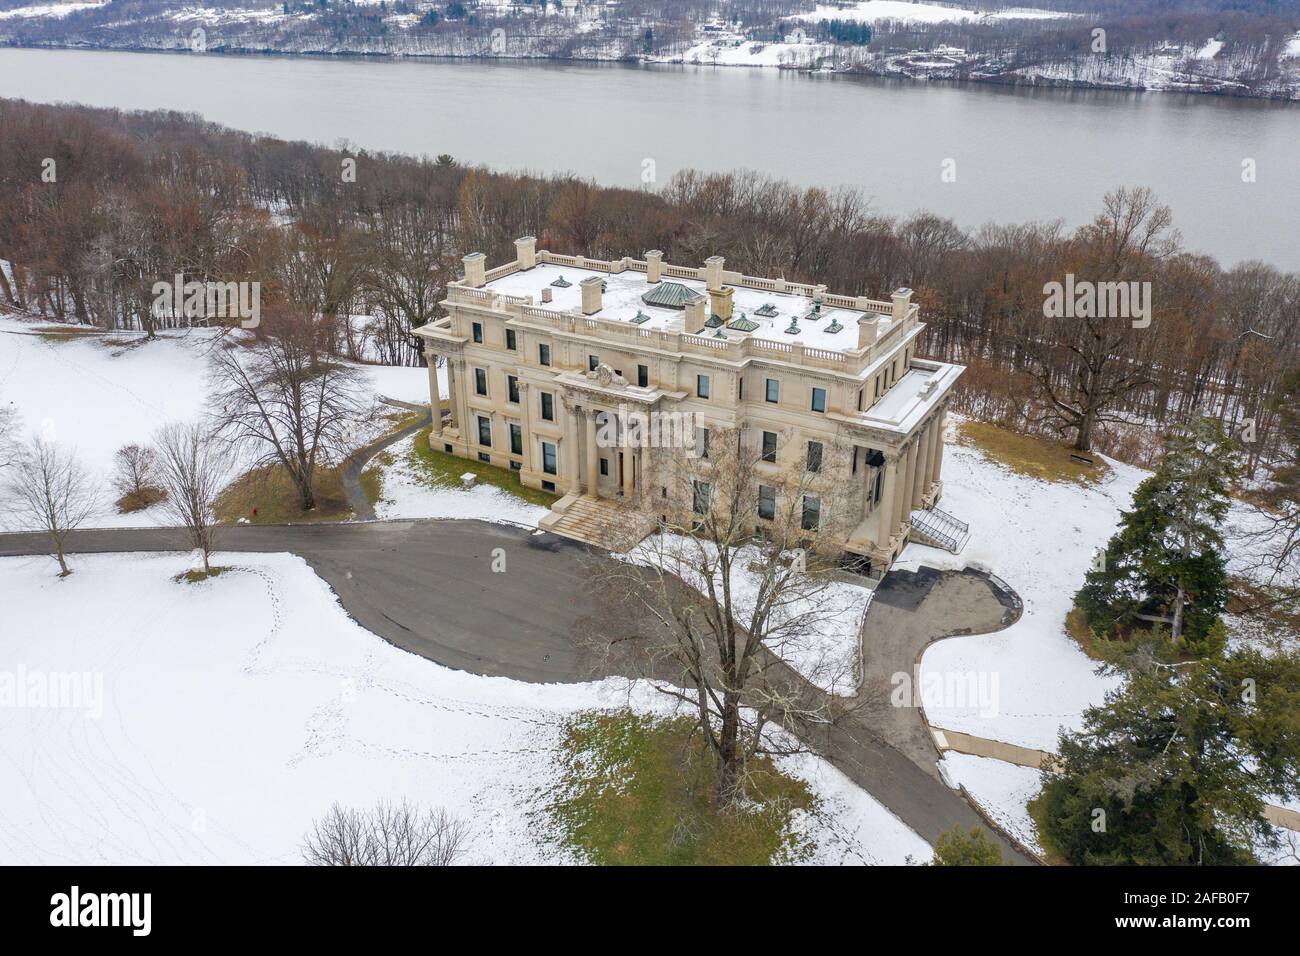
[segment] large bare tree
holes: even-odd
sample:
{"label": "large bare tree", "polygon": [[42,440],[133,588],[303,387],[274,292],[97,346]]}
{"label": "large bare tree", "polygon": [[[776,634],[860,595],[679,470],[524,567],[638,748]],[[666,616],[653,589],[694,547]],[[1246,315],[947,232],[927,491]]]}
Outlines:
{"label": "large bare tree", "polygon": [[[621,607],[629,632],[592,635],[607,664],[656,679],[658,689],[680,701],[694,716],[716,764],[715,802],[722,807],[745,798],[747,764],[754,755],[804,750],[793,735],[804,725],[831,723],[862,704],[826,693],[816,685],[853,691],[854,656],[818,649],[822,638],[843,611],[830,594],[840,572],[841,542],[851,515],[851,447],[839,444],[810,448],[782,435],[775,451],[750,430],[714,427],[696,439],[694,451],[660,449],[661,483],[670,487],[669,497],[656,502],[663,528],[636,547],[629,563],[603,562],[593,576],[596,595]],[[786,662],[799,659],[800,674]]]}
{"label": "large bare tree", "polygon": [[15,516],[22,526],[42,530],[48,535],[63,577],[70,574],[65,552],[67,535],[81,525],[95,512],[98,505],[97,489],[89,475],[71,452],[58,443],[33,437],[20,454],[8,482],[8,487],[15,504]]}
{"label": "large bare tree", "polygon": [[262,335],[248,348],[240,340],[230,340],[212,355],[212,374],[216,395],[216,432],[253,458],[253,466],[282,466],[297,490],[302,512],[315,508],[317,468],[338,463],[349,450],[349,436],[364,409],[359,375],[355,368],[339,361],[331,354],[332,330],[327,321],[303,314],[275,312],[264,318]]}
{"label": "large bare tree", "polygon": [[215,441],[202,425],[195,423],[172,423],[159,430],[155,436],[156,475],[166,495],[165,510],[175,523],[184,529],[190,547],[201,552],[205,575],[211,572],[210,555],[214,547],[216,528],[214,504],[223,484],[228,469]]}

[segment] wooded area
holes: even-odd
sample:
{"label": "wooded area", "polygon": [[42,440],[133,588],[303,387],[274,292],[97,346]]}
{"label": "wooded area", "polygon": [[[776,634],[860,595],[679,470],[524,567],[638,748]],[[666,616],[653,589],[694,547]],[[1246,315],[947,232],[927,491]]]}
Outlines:
{"label": "wooded area", "polygon": [[[1225,269],[1213,259],[1180,251],[1172,213],[1141,188],[1099,197],[1097,221],[1071,231],[1058,222],[993,225],[969,231],[933,214],[894,217],[874,210],[859,192],[798,187],[753,173],[681,173],[659,192],[604,188],[582,179],[493,173],[444,156],[433,160],[332,149],[234,132],[179,113],[134,113],[0,102],[0,257],[13,265],[0,273],[0,300],[12,310],[111,329],[153,330],[187,320],[153,315],[153,284],[181,274],[189,281],[260,281],[263,310],[320,314],[334,327],[334,347],[342,356],[359,356],[358,335],[368,335],[365,356],[393,364],[416,364],[419,345],[408,332],[439,314],[438,302],[468,251],[483,251],[492,265],[514,257],[513,239],[531,233],[550,251],[611,259],[661,248],[669,262],[693,265],[716,253],[743,272],[825,284],[836,293],[882,297],[901,285],[914,288],[928,326],[923,353],[967,365],[958,400],[961,411],[1027,431],[1057,434],[1070,442],[1148,465],[1159,450],[1159,430],[1197,414],[1216,416],[1244,447],[1248,472],[1275,457],[1279,446],[1273,398],[1286,374],[1300,366],[1297,350],[1300,278],[1259,262]],[[1152,321],[1143,329],[1124,319],[1047,318],[1044,286],[1069,274],[1088,281],[1150,282]]]}

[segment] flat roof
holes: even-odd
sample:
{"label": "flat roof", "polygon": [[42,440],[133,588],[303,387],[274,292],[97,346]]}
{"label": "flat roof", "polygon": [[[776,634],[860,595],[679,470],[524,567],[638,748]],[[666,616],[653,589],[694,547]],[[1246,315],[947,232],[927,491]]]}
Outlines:
{"label": "flat roof", "polygon": [[[597,317],[631,323],[638,312],[650,318],[639,327],[667,331],[682,331],[684,314],[682,310],[648,305],[642,299],[643,294],[657,287],[642,272],[630,270],[618,274],[541,263],[530,270],[518,271],[488,282],[485,287],[495,292],[515,296],[532,296],[535,306],[562,311],[581,310],[581,280],[594,276],[605,280],[606,286]],[[856,351],[858,343],[858,320],[869,312],[823,304],[815,320],[810,316],[814,303],[810,296],[765,291],[728,284],[733,293],[732,322],[744,317],[758,327],[748,332],[726,328],[706,328],[702,334],[714,337],[719,330],[728,339],[752,337],[834,351]],[[664,276],[660,284],[674,282],[702,295],[708,295],[704,281]],[[893,323],[889,315],[879,316],[879,333],[882,337]],[[541,303],[541,292],[550,287],[553,297],[551,303]],[[798,320],[798,333],[786,333],[793,320]],[[561,277],[570,284],[559,288],[551,284]],[[774,314],[758,314],[764,306],[774,307]],[[828,331],[838,323],[839,331]]]}

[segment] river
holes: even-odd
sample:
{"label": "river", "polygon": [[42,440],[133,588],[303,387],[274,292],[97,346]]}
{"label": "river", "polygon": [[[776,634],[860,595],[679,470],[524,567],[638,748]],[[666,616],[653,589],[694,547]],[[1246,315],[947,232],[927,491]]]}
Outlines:
{"label": "river", "polygon": [[[1103,193],[1120,184],[1150,185],[1171,208],[1189,249],[1214,255],[1226,264],[1258,258],[1289,270],[1300,270],[1300,105],[1190,94],[1041,89],[899,81],[759,69],[487,60],[447,61],[155,54],[96,51],[1,49],[0,96],[133,109],[184,109],[231,127],[334,145],[344,140],[362,147],[415,154],[450,153],[461,161],[505,170],[572,171],[610,185],[640,187],[647,175],[660,184],[684,166],[716,171],[749,167],[806,185],[859,187],[887,215],[926,209],[954,218],[960,225],[1060,218],[1075,226],[1097,212]],[[1253,160],[1254,182],[1242,181],[1245,162]]]}

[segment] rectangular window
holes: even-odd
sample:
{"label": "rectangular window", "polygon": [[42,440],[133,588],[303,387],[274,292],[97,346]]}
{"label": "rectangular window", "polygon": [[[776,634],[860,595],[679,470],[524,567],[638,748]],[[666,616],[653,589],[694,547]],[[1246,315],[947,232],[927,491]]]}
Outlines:
{"label": "rectangular window", "polygon": [[859,389],[857,393],[857,409],[859,412],[863,410],[864,389]]}
{"label": "rectangular window", "polygon": [[486,447],[491,447],[491,422],[489,418],[484,416],[477,416],[478,424],[478,436],[479,444]]}
{"label": "rectangular window", "polygon": [[541,366],[551,366],[551,349],[549,344],[543,344],[538,345],[538,361]]}
{"label": "rectangular window", "polygon": [[523,448],[522,429],[520,425],[515,423],[509,423],[510,447],[511,454],[519,455],[523,455]]}
{"label": "rectangular window", "polygon": [[483,333],[483,327],[481,322],[472,322],[472,336],[474,342],[480,344],[484,342]]}
{"label": "rectangular window", "polygon": [[608,476],[609,472],[608,463],[608,459],[602,456],[599,460],[599,472],[601,476]]}
{"label": "rectangular window", "polygon": [[821,471],[823,447],[821,442],[814,441],[807,442],[807,471],[813,473],[817,473]]}
{"label": "rectangular window", "polygon": [[880,387],[880,377],[881,376],[877,375],[874,380],[873,391],[873,401],[879,397]]}
{"label": "rectangular window", "polygon": [[814,531],[819,528],[820,520],[820,501],[816,496],[805,495],[803,499],[802,518],[801,525],[803,530]]}
{"label": "rectangular window", "polygon": [[711,488],[709,483],[695,479],[693,482],[693,499],[692,504],[693,510],[696,514],[705,515],[709,514],[709,507]]}
{"label": "rectangular window", "polygon": [[553,443],[544,441],[541,443],[543,471],[546,474],[553,475],[557,474],[557,458],[556,445]]}
{"label": "rectangular window", "polygon": [[826,409],[826,392],[824,388],[813,387],[812,392],[811,409],[815,412],[825,413]]}
{"label": "rectangular window", "polygon": [[768,378],[765,383],[765,400],[770,403],[779,403],[779,380]]}
{"label": "rectangular window", "polygon": [[512,403],[519,403],[520,399],[519,384],[517,377],[508,374],[507,378],[508,390],[508,400]]}
{"label": "rectangular window", "polygon": [[775,516],[775,488],[763,485],[759,485],[758,514],[759,517],[766,520],[773,520]]}
{"label": "rectangular window", "polygon": [[745,380],[742,376],[738,378],[738,401],[744,401],[744,390]]}
{"label": "rectangular window", "polygon": [[707,459],[709,457],[710,439],[710,431],[707,427],[699,426],[696,431],[696,447],[699,457]]}
{"label": "rectangular window", "polygon": [[768,462],[775,462],[777,453],[777,437],[776,433],[768,431],[762,431],[762,460]]}
{"label": "rectangular window", "polygon": [[543,490],[550,493],[556,493],[556,487],[554,482],[547,480],[543,480],[541,483]]}
{"label": "rectangular window", "polygon": [[595,371],[599,365],[599,357],[594,354],[589,354],[588,359],[588,366],[590,371]]}
{"label": "rectangular window", "polygon": [[699,374],[697,377],[697,397],[708,400],[710,392],[710,380],[708,375]]}
{"label": "rectangular window", "polygon": [[520,471],[522,468],[522,462],[513,460],[509,462],[510,469],[513,471]]}
{"label": "rectangular window", "polygon": [[637,365],[637,385],[643,388],[648,387],[648,367],[644,365]]}
{"label": "rectangular window", "polygon": [[517,342],[516,331],[513,329],[506,329],[506,347],[508,350],[515,351],[517,350]]}
{"label": "rectangular window", "polygon": [[541,418],[546,421],[555,421],[554,406],[554,397],[552,393],[544,392],[540,392],[540,403]]}
{"label": "rectangular window", "polygon": [[491,456],[487,453],[479,452],[477,457],[480,462],[487,463],[491,464]]}
{"label": "rectangular window", "polygon": [[477,395],[484,396],[488,396],[487,377],[486,370],[479,368],[475,368],[475,390]]}

